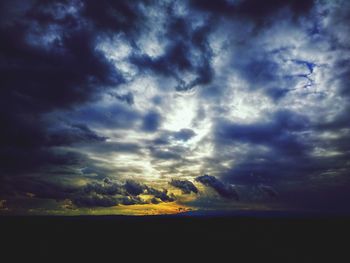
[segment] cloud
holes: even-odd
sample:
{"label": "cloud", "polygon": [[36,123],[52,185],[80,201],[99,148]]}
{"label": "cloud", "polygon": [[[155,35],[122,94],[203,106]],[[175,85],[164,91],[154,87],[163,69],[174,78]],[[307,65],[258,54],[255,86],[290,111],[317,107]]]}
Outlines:
{"label": "cloud", "polygon": [[271,186],[263,185],[259,185],[259,189],[264,193],[265,193],[269,196],[275,198],[279,195],[278,194]]}
{"label": "cloud", "polygon": [[142,126],[142,130],[148,132],[155,132],[159,127],[161,123],[161,115],[158,113],[154,111],[151,111],[144,116]]}
{"label": "cloud", "polygon": [[134,97],[132,93],[130,92],[127,93],[122,95],[115,95],[116,98],[127,103],[127,104],[132,105],[134,104]]}
{"label": "cloud", "polygon": [[74,186],[70,185],[66,185],[48,180],[43,180],[37,177],[28,177],[7,177],[1,178],[3,184],[4,182],[5,187],[0,188],[0,195],[9,196],[11,197],[14,193],[20,196],[24,196],[29,193],[36,198],[43,199],[48,199],[61,200],[65,199],[69,197],[79,189]]}
{"label": "cloud", "polygon": [[89,127],[84,124],[74,124],[67,127],[56,127],[51,130],[49,134],[48,145],[55,146],[70,145],[76,143],[84,143],[102,142],[106,141],[107,137],[100,136],[93,132]]}
{"label": "cloud", "polygon": [[87,0],[82,11],[82,15],[92,21],[97,30],[101,30],[116,31],[116,32],[121,31],[127,33],[131,33],[137,31],[140,23],[142,22],[143,16],[138,7],[137,4],[126,1],[122,1],[114,2],[102,0],[98,5],[95,1]]}
{"label": "cloud", "polygon": [[[174,16],[174,6],[164,11],[168,13],[167,20],[165,37],[172,40],[168,41],[163,54],[155,58],[145,54],[134,53],[129,60],[134,64],[143,72],[148,74],[153,73],[168,77],[174,78],[178,84],[174,88],[179,91],[184,91],[189,90],[196,86],[210,83],[213,77],[213,71],[211,65],[211,57],[212,53],[207,41],[206,35],[212,30],[212,21],[207,21],[202,25],[195,27],[188,23],[185,18]],[[191,77],[187,78],[182,76],[184,73]]]}
{"label": "cloud", "polygon": [[116,183],[109,182],[104,181],[103,184],[97,183],[95,182],[87,184],[84,188],[83,191],[88,194],[93,193],[100,195],[110,195],[112,196],[118,194],[125,195],[125,191],[124,186],[127,190],[127,187]]}
{"label": "cloud", "polygon": [[[79,16],[81,6],[72,3],[66,8],[59,9],[59,4],[39,3],[29,6],[24,11],[11,18],[11,22],[1,21],[1,34],[6,40],[1,43],[1,56],[8,66],[1,66],[1,74],[5,76],[2,83],[1,100],[1,113],[0,120],[3,126],[1,133],[1,148],[6,149],[7,169],[13,162],[18,167],[22,167],[21,163],[24,159],[20,156],[25,153],[32,155],[31,159],[35,159],[31,168],[38,168],[45,163],[45,158],[41,157],[51,152],[46,141],[48,124],[44,119],[44,114],[54,110],[70,108],[93,99],[101,88],[122,83],[123,79],[110,62],[99,52],[95,48],[98,32],[91,27],[80,25],[84,18]],[[102,137],[95,136],[88,128],[78,124],[74,124],[62,133],[53,135],[51,143],[56,144],[68,143],[74,140],[102,140]],[[7,160],[13,156],[14,160]],[[29,166],[23,165],[27,170]],[[11,168],[18,170],[15,166]],[[62,13],[58,13],[60,9]]]}
{"label": "cloud", "polygon": [[[0,31],[3,40],[0,44],[0,72],[2,76],[0,95],[0,196],[10,206],[17,197],[31,198],[25,192],[34,194],[38,200],[69,200],[75,207],[170,202],[176,198],[164,188],[177,187],[184,193],[196,193],[196,186],[190,181],[175,178],[196,178],[200,173],[213,175],[197,177],[197,181],[209,187],[228,200],[238,198],[234,190],[238,189],[241,199],[257,202],[278,202],[285,208],[303,204],[291,201],[292,195],[316,200],[307,204],[313,207],[322,207],[312,195],[321,197],[322,193],[331,196],[328,207],[335,202],[341,203],[339,196],[347,191],[349,183],[345,176],[349,169],[350,111],[349,72],[349,16],[350,4],[346,1],[247,0],[237,1],[225,0],[213,1],[114,1],[104,0],[98,3],[89,0],[65,2],[29,1],[3,2],[0,14]],[[157,189],[145,183],[150,178],[154,178]],[[275,195],[274,189],[278,189],[278,198],[264,198]]]}
{"label": "cloud", "polygon": [[309,0],[301,2],[296,0],[285,1],[281,0],[270,0],[263,3],[257,0],[233,1],[221,0],[214,4],[210,1],[192,0],[191,2],[193,6],[201,10],[219,15],[223,15],[229,17],[235,16],[240,16],[247,17],[251,19],[259,21],[264,18],[266,19],[274,13],[286,7],[291,9],[295,15],[306,14],[312,7],[314,2],[313,0]]}
{"label": "cloud", "polygon": [[133,196],[136,196],[141,194],[145,191],[147,187],[146,186],[130,180],[128,180],[125,184],[124,186],[127,193]]}
{"label": "cloud", "polygon": [[[113,181],[106,177],[102,179],[96,177],[88,180],[90,182],[83,186],[66,184],[63,184],[50,178],[44,181],[41,177],[31,177],[24,178],[20,177],[16,178],[4,178],[0,181],[6,185],[0,189],[0,196],[10,196],[14,194],[24,197],[29,195],[39,200],[52,199],[58,202],[64,202],[71,199],[71,208],[88,207],[107,207],[116,206],[120,204],[124,205],[128,205],[153,203],[157,204],[163,202],[171,202],[175,201],[175,197],[168,194],[166,189],[161,191],[147,185],[139,183],[135,181],[129,180],[123,183],[113,180]],[[142,199],[141,194],[153,196],[150,200]]]}
{"label": "cloud", "polygon": [[80,196],[76,197],[73,199],[73,203],[79,207],[110,207],[115,206],[119,204],[118,199],[115,198],[110,196],[106,196],[95,194],[91,194],[93,195]]}
{"label": "cloud", "polygon": [[181,189],[184,194],[190,194],[192,192],[197,194],[198,193],[198,189],[197,188],[191,181],[185,180],[180,180],[172,179],[169,183],[170,185],[175,187]]}
{"label": "cloud", "polygon": [[[37,171],[41,168],[49,166],[53,170],[60,171],[58,170],[64,171],[68,167],[73,168],[71,172],[74,173],[73,169],[78,166],[85,166],[88,159],[86,155],[72,151],[68,151],[59,149],[50,150],[50,149],[23,148],[3,147],[0,151],[0,156],[3,163],[1,167],[1,174],[2,176],[15,174],[22,175],[27,173],[31,173]],[[48,170],[47,173],[51,173]],[[65,171],[69,173],[69,171]]]}
{"label": "cloud", "polygon": [[[108,178],[105,178],[102,183],[90,183],[87,185],[80,191],[75,194],[73,198],[73,203],[79,206],[114,206],[120,204],[126,205],[154,203],[167,202],[172,202],[176,199],[172,196],[167,194],[167,190],[165,189],[161,191],[149,186],[137,182],[132,180],[128,180],[123,184],[109,180]],[[146,194],[154,196],[150,201],[143,200],[140,196],[142,194]]]}
{"label": "cloud", "polygon": [[162,150],[151,148],[151,153],[153,158],[154,157],[155,159],[166,160],[177,160],[181,159],[181,156],[177,153],[173,151],[169,150]]}
{"label": "cloud", "polygon": [[187,141],[196,135],[194,131],[190,129],[181,129],[181,130],[173,134],[173,136],[176,140]]}
{"label": "cloud", "polygon": [[260,122],[248,124],[243,124],[229,123],[224,121],[218,122],[215,130],[216,134],[215,135],[217,140],[224,143],[226,140],[230,140],[238,142],[246,142],[254,144],[259,144],[266,145],[275,149],[275,150],[287,155],[302,155],[307,149],[307,145],[298,139],[297,133],[305,131],[308,129],[308,121],[307,117],[301,115],[290,111],[277,111],[271,116],[271,120],[266,122]]}
{"label": "cloud", "polygon": [[102,195],[94,193],[93,194],[76,196],[73,198],[73,202],[76,206],[81,207],[111,207],[116,206],[120,204],[125,205],[146,204],[146,202],[139,197],[131,196],[118,196],[118,197],[107,195]]}
{"label": "cloud", "polygon": [[162,191],[155,189],[151,187],[147,187],[147,193],[154,196],[154,197],[159,199],[164,202],[171,202],[175,201],[175,197],[172,195],[168,195],[168,193],[167,189],[165,189]]}
{"label": "cloud", "polygon": [[141,119],[141,114],[138,112],[123,104],[118,101],[109,101],[109,103],[105,103],[91,104],[81,107],[77,107],[75,111],[72,111],[68,113],[64,113],[64,115],[75,121],[83,121],[91,124],[99,128],[129,129],[135,127],[137,122]]}
{"label": "cloud", "polygon": [[191,129],[183,128],[185,129],[180,129],[179,131],[175,131],[163,130],[159,132],[157,138],[155,138],[152,142],[155,148],[162,146],[170,145],[175,142],[186,142],[196,136],[196,133]]}
{"label": "cloud", "polygon": [[229,199],[235,199],[237,202],[239,199],[239,197],[234,187],[230,184],[226,184],[220,181],[220,180],[213,176],[208,175],[204,175],[202,176],[198,176],[195,180],[206,186],[210,187],[216,191],[220,196]]}

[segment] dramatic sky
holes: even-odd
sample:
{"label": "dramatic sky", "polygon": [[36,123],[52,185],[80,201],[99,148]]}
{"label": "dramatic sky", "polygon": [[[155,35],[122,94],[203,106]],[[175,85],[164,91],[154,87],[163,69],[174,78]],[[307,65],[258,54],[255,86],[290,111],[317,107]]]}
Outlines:
{"label": "dramatic sky", "polygon": [[199,210],[259,211],[264,210],[293,211],[350,212],[350,1],[344,0],[265,0],[227,0],[205,1],[198,0],[130,1],[85,0],[81,1],[7,0],[0,3],[0,214],[160,214]]}

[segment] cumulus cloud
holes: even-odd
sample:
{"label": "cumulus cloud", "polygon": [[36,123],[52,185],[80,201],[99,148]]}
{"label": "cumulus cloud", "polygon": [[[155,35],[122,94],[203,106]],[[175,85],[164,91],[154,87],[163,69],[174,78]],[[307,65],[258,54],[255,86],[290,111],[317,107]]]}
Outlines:
{"label": "cumulus cloud", "polygon": [[135,196],[142,194],[146,189],[147,188],[146,186],[130,180],[129,180],[125,183],[124,187],[128,194]]}
{"label": "cumulus cloud", "polygon": [[[58,182],[50,181],[44,181],[42,178],[32,177],[26,178],[17,178],[12,182],[7,179],[3,182],[7,186],[2,188],[0,194],[6,196],[13,193],[13,191],[20,196],[30,196],[31,198],[48,199],[53,199],[59,202],[65,203],[68,199],[71,204],[69,206],[71,209],[79,207],[110,207],[122,204],[123,205],[146,204],[151,203],[172,202],[176,200],[173,195],[167,193],[167,190],[159,190],[144,184],[139,183],[135,181],[129,180],[123,183],[117,181],[113,181],[108,178],[101,179],[97,178],[90,179],[90,182],[83,186],[62,184]],[[142,198],[141,194],[149,195],[153,197],[150,200]]]}
{"label": "cumulus cloud", "polygon": [[220,196],[225,198],[239,200],[239,197],[234,187],[230,184],[224,183],[215,177],[213,176],[208,175],[204,175],[202,176],[198,176],[195,180],[206,186],[210,187],[216,191]]}
{"label": "cumulus cloud", "polygon": [[[172,202],[176,199],[172,196],[167,194],[167,190],[161,191],[149,186],[137,182],[132,180],[128,180],[124,183],[110,181],[108,178],[105,178],[102,183],[97,182],[88,184],[80,191],[75,195],[72,202],[78,206],[114,206],[120,204],[126,205],[154,203],[167,202]],[[145,200],[140,197],[141,194],[146,194],[154,196],[150,201]]]}
{"label": "cumulus cloud", "polygon": [[198,190],[196,186],[190,181],[186,180],[182,180],[172,179],[169,183],[170,185],[175,187],[181,189],[184,194],[190,194],[192,192],[197,194],[198,192]]}
{"label": "cumulus cloud", "polygon": [[147,193],[154,196],[154,198],[157,198],[164,202],[171,202],[175,201],[175,197],[171,194],[169,196],[167,188],[162,190],[164,191],[161,191],[151,187],[147,187]]}

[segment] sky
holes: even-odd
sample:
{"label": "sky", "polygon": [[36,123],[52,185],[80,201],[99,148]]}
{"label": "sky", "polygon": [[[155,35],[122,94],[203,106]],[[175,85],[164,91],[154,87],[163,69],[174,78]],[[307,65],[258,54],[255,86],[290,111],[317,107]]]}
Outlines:
{"label": "sky", "polygon": [[350,212],[350,86],[350,2],[345,0],[288,0],[228,0],[208,1],[202,0],[80,1],[8,0],[0,3],[0,124],[0,214],[98,215],[105,214],[138,215],[173,214],[191,211],[247,211]]}

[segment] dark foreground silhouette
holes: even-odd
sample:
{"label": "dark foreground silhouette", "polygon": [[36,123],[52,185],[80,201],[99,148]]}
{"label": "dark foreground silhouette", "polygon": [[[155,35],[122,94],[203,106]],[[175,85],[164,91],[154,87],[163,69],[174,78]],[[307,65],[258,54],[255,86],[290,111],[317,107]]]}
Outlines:
{"label": "dark foreground silhouette", "polygon": [[279,214],[261,214],[261,216],[242,214],[238,215],[212,214],[203,215],[199,213],[174,216],[153,216],[139,217],[117,216],[39,217],[32,216],[22,217],[0,216],[1,232],[1,250],[12,258],[21,257],[28,259],[29,257],[42,258],[50,262],[51,259],[60,259],[63,263],[71,257],[80,259],[94,257],[100,262],[120,262],[122,258],[131,261],[163,261],[174,260],[187,262],[193,258],[197,260],[206,259],[215,262],[243,262],[254,260],[253,262],[264,262],[268,259],[280,262],[317,262],[321,259],[330,262],[349,262],[350,224],[350,218],[342,216],[295,216]]}

